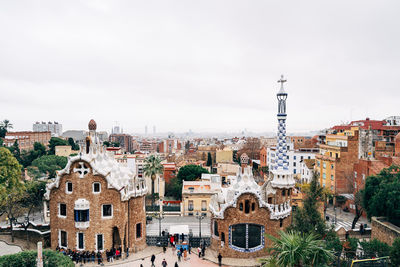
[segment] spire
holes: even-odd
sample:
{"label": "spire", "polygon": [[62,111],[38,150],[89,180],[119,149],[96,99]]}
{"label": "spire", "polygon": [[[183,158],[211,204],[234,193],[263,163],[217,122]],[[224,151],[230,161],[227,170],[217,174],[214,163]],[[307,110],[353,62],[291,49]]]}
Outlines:
{"label": "spire", "polygon": [[281,94],[287,94],[284,89],[284,83],[288,81],[285,79],[284,80],[284,75],[281,75],[281,79],[277,81],[279,82],[277,83],[281,83],[281,85],[280,89],[278,93],[278,95]]}

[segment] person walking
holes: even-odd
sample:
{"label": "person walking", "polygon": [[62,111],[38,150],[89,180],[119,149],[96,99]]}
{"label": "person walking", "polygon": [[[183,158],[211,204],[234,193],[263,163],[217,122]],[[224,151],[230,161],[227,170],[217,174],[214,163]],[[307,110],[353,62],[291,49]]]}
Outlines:
{"label": "person walking", "polygon": [[178,263],[176,261],[174,267],[179,267]]}
{"label": "person walking", "polygon": [[155,267],[155,263],[154,265],[155,260],[155,256],[154,253],[151,257],[151,264],[152,262],[151,266],[153,267],[154,266]]}
{"label": "person walking", "polygon": [[167,267],[167,263],[165,259],[163,259],[162,263],[162,267]]}
{"label": "person walking", "polygon": [[179,249],[177,252],[178,259],[179,263],[181,261],[181,257],[182,255]]}
{"label": "person walking", "polygon": [[220,267],[222,266],[222,256],[219,252],[218,258],[218,262]]}
{"label": "person walking", "polygon": [[201,248],[199,247],[197,248],[198,254],[199,259],[201,256]]}
{"label": "person walking", "polygon": [[163,251],[164,255],[166,252],[166,248],[167,247],[163,246]]}

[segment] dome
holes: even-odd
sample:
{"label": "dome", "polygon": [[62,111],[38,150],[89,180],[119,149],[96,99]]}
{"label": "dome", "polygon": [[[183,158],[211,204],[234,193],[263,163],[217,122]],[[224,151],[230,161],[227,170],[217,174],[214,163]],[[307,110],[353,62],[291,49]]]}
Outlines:
{"label": "dome", "polygon": [[96,122],[92,119],[91,119],[88,125],[89,130],[91,130],[95,131],[97,127],[97,126]]}

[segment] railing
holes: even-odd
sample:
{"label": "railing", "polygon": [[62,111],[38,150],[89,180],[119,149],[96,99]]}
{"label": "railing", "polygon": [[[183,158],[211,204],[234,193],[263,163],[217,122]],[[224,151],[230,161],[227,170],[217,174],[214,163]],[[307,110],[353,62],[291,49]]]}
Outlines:
{"label": "railing", "polygon": [[160,211],[160,206],[159,205],[156,205],[152,206],[146,206],[146,211]]}
{"label": "railing", "polygon": [[75,227],[81,229],[85,229],[89,227],[89,221],[85,221],[87,222],[75,222]]}
{"label": "railing", "polygon": [[181,209],[179,204],[179,207],[178,205],[174,206],[176,205],[172,206],[163,206],[163,211],[168,212],[168,211],[175,212],[180,212]]}

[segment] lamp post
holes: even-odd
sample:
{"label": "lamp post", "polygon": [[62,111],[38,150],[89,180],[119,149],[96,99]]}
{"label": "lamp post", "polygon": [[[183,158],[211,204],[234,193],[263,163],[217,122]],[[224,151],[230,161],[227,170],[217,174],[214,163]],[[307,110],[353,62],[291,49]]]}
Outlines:
{"label": "lamp post", "polygon": [[204,216],[199,212],[196,212],[196,217],[199,221],[199,237],[201,241],[201,221],[206,217]]}
{"label": "lamp post", "polygon": [[158,212],[158,216],[156,215],[157,216],[152,216],[159,220],[159,236],[161,236],[161,222],[163,218],[164,220],[164,213],[162,212]]}

